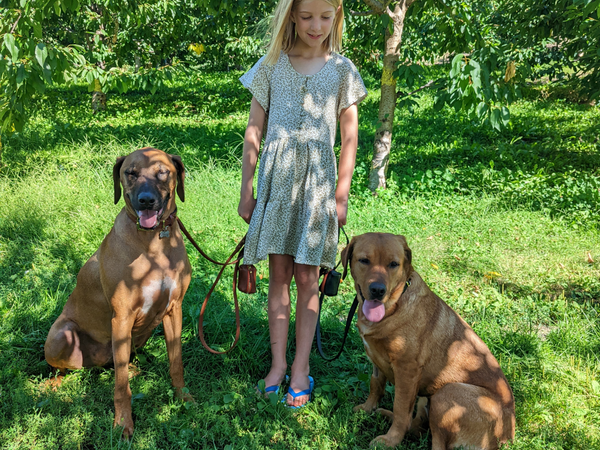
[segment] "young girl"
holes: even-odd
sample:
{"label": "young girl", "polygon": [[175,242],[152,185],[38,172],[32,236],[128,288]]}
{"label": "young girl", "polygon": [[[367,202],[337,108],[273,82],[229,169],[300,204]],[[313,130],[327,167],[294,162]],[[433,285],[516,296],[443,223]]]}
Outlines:
{"label": "young girl", "polygon": [[[290,285],[293,276],[297,287],[296,322],[296,353],[291,369],[291,376],[286,403],[292,407],[301,407],[309,401],[315,383],[309,375],[309,357],[315,330],[319,305],[318,296],[319,266],[334,268],[337,249],[338,226],[346,224],[348,196],[357,147],[357,105],[367,94],[361,78],[352,62],[339,54],[343,29],[342,0],[279,0],[271,25],[272,36],[268,52],[239,80],[253,95],[243,149],[242,185],[238,214],[250,224],[244,252],[244,264],[252,264],[268,257],[270,278],[268,298],[268,315],[272,357],[271,369],[265,378],[266,394],[278,391],[287,371],[286,352],[290,310]],[[253,192],[253,179],[266,118],[268,123],[258,177],[256,201]],[[338,119],[340,124],[341,142],[337,188],[336,183],[336,159],[333,149]]]}

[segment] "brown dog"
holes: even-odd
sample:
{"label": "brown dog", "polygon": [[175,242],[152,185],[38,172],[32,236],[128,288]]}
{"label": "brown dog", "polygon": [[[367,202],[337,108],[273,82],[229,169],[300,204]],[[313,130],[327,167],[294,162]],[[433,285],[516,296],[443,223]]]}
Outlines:
{"label": "brown dog", "polygon": [[120,200],[123,185],[125,205],[116,218],[114,225],[94,255],[87,261],[78,274],[76,287],[65,305],[62,313],[51,327],[45,345],[45,356],[48,363],[58,369],[74,369],[93,366],[103,366],[113,362],[115,369],[115,426],[122,426],[125,438],[133,434],[133,425],[128,370],[131,347],[140,348],[151,335],[152,331],[162,320],[169,359],[172,383],[181,397],[184,386],[181,345],[182,313],[182,300],[190,282],[191,268],[176,219],[175,191],[184,202],[184,167],[179,156],[170,155],[153,148],[144,148],[118,159],[113,169],[115,205]]}
{"label": "brown dog", "polygon": [[[408,430],[419,431],[428,418],[432,436],[432,450],[443,450],[463,446],[467,449],[497,449],[501,443],[514,438],[515,424],[514,398],[510,387],[498,363],[485,344],[464,320],[436,295],[431,291],[411,265],[411,252],[403,236],[378,233],[370,233],[354,237],[341,256],[344,264],[349,263],[359,300],[358,327],[368,356],[373,364],[369,395],[365,403],[353,409],[372,412],[385,391],[386,380],[395,385],[393,412],[379,409],[380,413],[394,420],[387,434],[377,437],[371,444],[380,442],[391,447],[399,445]],[[413,413],[417,396],[425,397],[419,399],[414,420]]]}

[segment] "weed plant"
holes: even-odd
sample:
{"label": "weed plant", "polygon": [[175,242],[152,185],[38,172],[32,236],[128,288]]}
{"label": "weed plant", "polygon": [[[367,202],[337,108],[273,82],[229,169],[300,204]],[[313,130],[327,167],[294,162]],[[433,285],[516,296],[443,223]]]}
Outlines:
{"label": "weed plant", "polygon": [[[180,217],[207,253],[224,260],[247,228],[236,212],[239,193],[241,147],[250,96],[237,81],[238,73],[218,73],[177,80],[154,95],[135,92],[109,98],[109,110],[93,116],[85,88],[52,88],[39,100],[33,120],[23,133],[6,138],[0,182],[0,449],[105,449],[124,448],[147,449],[211,448],[224,449],[344,449],[367,448],[371,439],[387,431],[389,424],[384,418],[351,411],[367,397],[371,366],[355,328],[340,359],[327,364],[314,353],[310,363],[316,386],[313,403],[296,413],[285,409],[277,397],[258,399],[255,385],[268,371],[270,356],[266,303],[268,265],[259,263],[258,293],[251,296],[241,294],[242,337],[236,349],[224,356],[209,355],[196,339],[199,307],[218,270],[187,245],[194,277],[183,304],[183,354],[186,384],[197,402],[186,404],[174,397],[162,327],[157,328],[147,345],[134,355],[131,382],[135,432],[131,442],[122,442],[112,426],[114,373],[109,367],[72,371],[56,391],[46,385],[52,372],[44,360],[43,345],[48,331],[75,285],[77,272],[104,238],[123,203],[112,205],[112,166],[116,158],[148,144],[182,156],[186,169],[186,203],[179,203]],[[533,96],[512,106],[512,125],[499,134],[449,110],[434,114],[430,96],[412,114],[398,110],[388,189],[374,196],[365,188],[377,110],[377,84],[367,79],[371,93],[360,109],[359,155],[351,193],[348,232],[351,236],[372,230],[404,234],[413,250],[414,266],[430,286],[476,330],[499,361],[513,389],[517,408],[517,436],[510,449],[600,449],[600,321],[599,138],[600,109],[554,99],[549,101]],[[207,340],[219,349],[231,345],[235,327],[230,287],[226,281],[219,286],[209,305],[205,327]],[[332,353],[341,340],[345,316],[354,295],[351,280],[346,280],[338,297],[325,300],[322,321],[326,349]],[[429,437],[406,439],[399,449],[430,449]],[[389,387],[382,406],[392,409],[393,390]],[[291,330],[288,355],[295,354]]]}

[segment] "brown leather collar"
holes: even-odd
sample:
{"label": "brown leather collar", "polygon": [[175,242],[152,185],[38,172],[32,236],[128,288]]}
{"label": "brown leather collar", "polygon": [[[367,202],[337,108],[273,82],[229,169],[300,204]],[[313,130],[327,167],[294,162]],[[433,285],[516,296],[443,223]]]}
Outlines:
{"label": "brown leather collar", "polygon": [[130,220],[136,224],[138,230],[143,231],[160,231],[159,237],[161,238],[170,236],[169,229],[177,220],[177,208],[165,219],[159,222],[152,228],[144,228],[139,225],[139,217],[134,218],[127,214],[127,216]]}

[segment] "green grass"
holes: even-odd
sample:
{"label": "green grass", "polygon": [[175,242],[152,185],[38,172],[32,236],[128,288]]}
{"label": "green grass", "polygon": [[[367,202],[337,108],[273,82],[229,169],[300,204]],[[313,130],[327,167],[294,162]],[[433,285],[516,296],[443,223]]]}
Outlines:
{"label": "green grass", "polygon": [[[217,271],[188,246],[194,277],[183,304],[183,351],[186,383],[197,403],[188,405],[174,398],[168,374],[168,361],[161,326],[133,360],[140,373],[131,379],[135,432],[132,442],[122,442],[112,427],[114,371],[100,368],[72,372],[56,392],[45,386],[51,372],[43,357],[44,338],[74,286],[78,270],[99,245],[122,205],[113,206],[111,169],[116,157],[148,144],[182,156],[186,167],[186,203],[179,203],[180,217],[207,253],[224,260],[247,227],[236,214],[240,177],[241,136],[246,125],[249,96],[236,81],[239,74],[210,74],[179,81],[153,96],[141,93],[109,97],[109,110],[94,117],[89,111],[90,98],[85,89],[51,89],[37,104],[36,115],[22,134],[3,139],[4,149],[0,188],[0,448],[135,449],[174,448],[324,448],[366,448],[373,437],[386,432],[390,425],[381,417],[351,411],[367,397],[370,365],[356,330],[352,329],[345,352],[337,362],[326,363],[314,353],[310,366],[318,387],[313,404],[296,413],[254,396],[254,384],[268,372],[270,354],[266,311],[267,265],[259,264],[258,294],[241,296],[242,337],[236,349],[224,356],[209,355],[198,342],[196,328],[200,305]],[[347,231],[351,236],[372,230],[405,234],[412,249],[415,267],[431,287],[471,324],[500,362],[515,394],[517,413],[517,437],[510,449],[600,449],[600,263],[588,263],[588,253],[600,262],[599,197],[600,109],[531,97],[512,106],[513,125],[503,133],[493,132],[448,109],[434,114],[429,96],[413,114],[398,111],[389,189],[374,198],[365,188],[377,108],[377,85],[370,83],[371,94],[361,107],[360,144],[356,175],[353,182]],[[229,283],[223,282],[210,302],[206,328],[208,341],[226,347],[231,344],[235,326]],[[323,332],[330,352],[337,348],[353,293],[347,280],[337,298],[327,299],[323,314]],[[430,449],[431,442],[406,439],[400,449]],[[392,390],[382,403],[391,409]],[[290,340],[290,364],[295,344]]]}

